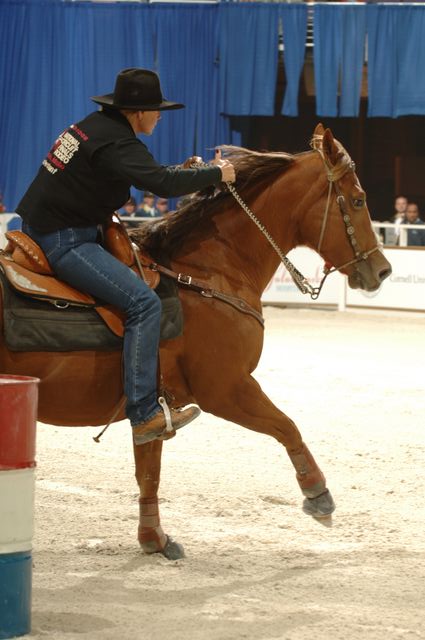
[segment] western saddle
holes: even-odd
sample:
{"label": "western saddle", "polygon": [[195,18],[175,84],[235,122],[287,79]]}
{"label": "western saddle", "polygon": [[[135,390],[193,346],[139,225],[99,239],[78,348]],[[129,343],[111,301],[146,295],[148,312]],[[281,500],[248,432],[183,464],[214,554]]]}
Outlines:
{"label": "western saddle", "polygon": [[[109,305],[104,305],[95,300],[91,295],[80,291],[61,281],[55,276],[42,249],[26,234],[21,231],[11,231],[6,233],[8,243],[4,251],[0,251],[0,266],[10,285],[20,293],[38,300],[45,300],[61,308],[65,308],[69,306],[81,306],[94,308],[113,333],[122,338],[124,331],[124,313]],[[160,277],[159,273],[150,269],[148,265],[153,262],[150,256],[131,243],[130,239],[121,224],[111,219],[104,227],[103,246],[115,257],[128,266],[140,276],[150,288],[155,289],[159,283]]]}

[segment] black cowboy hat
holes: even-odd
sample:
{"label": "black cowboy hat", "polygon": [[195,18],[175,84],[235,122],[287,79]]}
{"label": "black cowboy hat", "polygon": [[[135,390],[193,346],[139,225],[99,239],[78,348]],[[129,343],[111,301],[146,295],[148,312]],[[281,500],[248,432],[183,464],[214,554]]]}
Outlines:
{"label": "black cowboy hat", "polygon": [[125,109],[147,111],[178,109],[182,108],[186,105],[169,101],[163,99],[158,76],[155,72],[149,70],[137,68],[129,68],[121,71],[116,78],[114,93],[101,96],[95,96],[91,98],[94,102],[115,109]]}

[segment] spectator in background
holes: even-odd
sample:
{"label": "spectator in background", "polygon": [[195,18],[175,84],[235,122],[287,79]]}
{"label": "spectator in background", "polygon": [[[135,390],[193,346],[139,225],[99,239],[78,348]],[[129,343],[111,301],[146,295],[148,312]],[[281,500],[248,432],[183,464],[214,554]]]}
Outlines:
{"label": "spectator in background", "polygon": [[156,204],[156,209],[159,215],[162,216],[168,213],[169,211],[168,203],[168,199],[164,198],[158,198]]}
{"label": "spectator in background", "polygon": [[0,195],[0,213],[5,213],[6,211],[6,205],[5,207],[3,200],[3,196],[1,192]]}
{"label": "spectator in background", "polygon": [[406,210],[408,202],[407,197],[400,195],[395,198],[394,207],[394,212],[389,222],[393,223],[397,226],[394,228],[385,228],[385,245],[399,245],[400,235],[400,224],[403,224],[405,221]]}
{"label": "spectator in background", "polygon": [[408,202],[407,197],[400,195],[395,198],[394,206],[395,210],[390,222],[397,222],[405,219]]}
{"label": "spectator in background", "polygon": [[153,193],[145,191],[144,194],[143,199],[137,210],[137,216],[144,217],[158,217],[159,215],[157,210],[154,204],[154,199],[155,197]]}
{"label": "spectator in background", "polygon": [[[130,197],[123,207],[118,212],[121,216],[126,217],[130,217],[134,218],[137,214],[137,205],[136,201],[134,197]],[[124,224],[126,228],[134,228],[139,225],[135,222],[127,220],[123,220],[123,224]]]}
{"label": "spectator in background", "polygon": [[[405,223],[408,225],[425,225],[424,221],[420,219],[418,205],[415,203],[408,203],[406,211],[406,218]],[[425,246],[425,227],[424,230],[420,229],[409,229],[407,232],[407,246]]]}
{"label": "spectator in background", "polygon": [[119,211],[120,214],[127,217],[134,217],[136,214],[137,206],[136,201],[134,197],[130,197],[128,201],[125,204]]}

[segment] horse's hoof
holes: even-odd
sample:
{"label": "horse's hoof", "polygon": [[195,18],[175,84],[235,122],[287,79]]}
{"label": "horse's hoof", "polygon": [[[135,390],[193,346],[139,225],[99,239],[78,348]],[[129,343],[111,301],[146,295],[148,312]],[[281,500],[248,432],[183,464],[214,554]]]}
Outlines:
{"label": "horse's hoof", "polygon": [[303,502],[303,512],[313,517],[326,526],[331,526],[331,515],[335,509],[335,503],[328,489],[326,492],[314,498],[306,498]]}
{"label": "horse's hoof", "polygon": [[330,528],[332,527],[333,523],[332,515],[326,515],[328,516],[323,516],[321,517],[317,516],[313,516],[314,519],[325,527]]}
{"label": "horse's hoof", "polygon": [[178,560],[184,558],[185,554],[183,546],[168,536],[167,537],[167,542],[164,548],[159,552],[166,558],[169,560]]}

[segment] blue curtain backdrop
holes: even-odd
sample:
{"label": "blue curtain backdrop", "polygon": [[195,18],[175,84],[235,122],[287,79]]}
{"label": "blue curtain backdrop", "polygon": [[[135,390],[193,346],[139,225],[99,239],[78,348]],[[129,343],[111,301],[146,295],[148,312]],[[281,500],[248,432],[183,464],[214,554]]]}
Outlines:
{"label": "blue curtain backdrop", "polygon": [[364,58],[364,48],[366,28],[365,6],[354,6],[314,5],[314,65],[316,92],[316,111],[319,116],[348,116],[355,117],[359,114],[362,70]]}
{"label": "blue curtain backdrop", "polygon": [[[0,0],[0,187],[8,210],[14,209],[55,137],[68,125],[96,108],[89,96],[112,91],[117,72],[124,67],[137,66],[158,69],[165,95],[188,104],[184,111],[164,114],[153,138],[144,138],[160,162],[167,163],[179,162],[194,153],[209,158],[209,149],[220,143],[240,143],[240,135],[230,128],[230,116],[274,115],[278,54],[279,20],[283,25],[284,50],[283,59],[288,80],[281,112],[286,116],[297,115],[298,92],[304,57],[306,6],[301,4],[253,3],[204,5],[190,4],[99,3],[55,0]],[[359,106],[361,77],[366,33],[368,41],[368,116],[425,115],[425,6],[373,5],[359,6],[319,4],[314,6],[314,55],[317,113],[321,116],[357,116]]]}
{"label": "blue curtain backdrop", "polygon": [[397,85],[397,101],[395,117],[414,114],[425,115],[425,7],[413,6],[395,7],[400,10],[398,23],[399,29],[398,47],[399,59]]}
{"label": "blue curtain backdrop", "polygon": [[368,53],[368,115],[395,117],[412,114],[425,115],[425,6],[390,6],[374,5],[367,7]]}
{"label": "blue curtain backdrop", "polygon": [[362,76],[365,57],[366,17],[366,6],[346,6],[343,15],[343,35],[341,69],[341,92],[339,104],[339,115],[342,117],[357,117],[359,114],[361,91]]}
{"label": "blue curtain backdrop", "polygon": [[[177,6],[172,4],[155,6],[155,31],[157,42],[157,67],[162,83],[173,100],[182,102],[186,105],[185,109],[173,112],[163,112],[161,121],[152,139],[152,151],[164,163],[175,163],[184,160],[195,152],[208,160],[214,154],[209,149],[219,142],[231,142],[228,138],[223,139],[218,136],[219,125],[217,93],[218,81],[218,69],[215,59],[217,46],[216,39],[217,10],[214,5]],[[186,39],[188,33],[190,38],[190,46]]]}
{"label": "blue curtain backdrop", "polygon": [[287,116],[298,116],[298,99],[300,80],[305,58],[307,27],[307,13],[308,9],[306,4],[284,4],[279,7],[279,13],[282,21],[283,31],[283,43],[284,47],[283,56],[286,78],[286,88],[281,113]]}
{"label": "blue curtain backdrop", "polygon": [[44,156],[55,138],[64,128],[97,108],[89,96],[112,92],[117,72],[125,67],[138,66],[155,69],[160,72],[164,95],[187,104],[187,108],[179,112],[165,112],[153,138],[143,138],[161,163],[176,163],[195,153],[209,158],[207,148],[240,140],[229,132],[229,121],[218,112],[217,17],[216,7],[211,5],[169,6],[134,3],[98,4],[87,2],[59,2],[55,0],[3,0],[0,4],[0,78],[1,84],[0,117],[1,136],[0,155],[0,188],[7,208],[13,211],[35,174]]}
{"label": "blue curtain backdrop", "polygon": [[279,21],[278,5],[263,3],[251,3],[247,4],[219,4],[219,30],[220,34],[219,51],[220,73],[220,108],[223,113],[242,116],[252,114],[269,116],[274,114],[274,110],[278,57],[278,33]]}
{"label": "blue curtain backdrop", "polygon": [[368,48],[368,116],[393,116],[395,112],[397,81],[397,49],[396,45],[397,35],[397,13],[393,10],[398,7],[387,7],[374,5],[370,7],[367,16]]}

